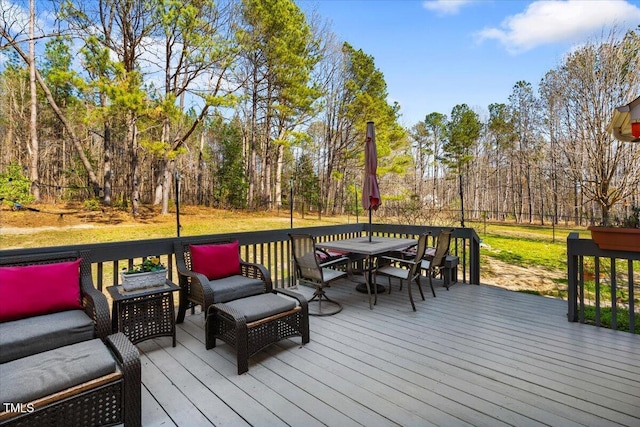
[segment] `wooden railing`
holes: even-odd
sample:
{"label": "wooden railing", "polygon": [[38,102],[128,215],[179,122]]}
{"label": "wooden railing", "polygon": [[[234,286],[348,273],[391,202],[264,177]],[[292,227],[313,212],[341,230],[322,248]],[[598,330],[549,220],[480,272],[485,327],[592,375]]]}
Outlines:
{"label": "wooden railing", "polygon": [[[630,332],[635,333],[637,308],[635,302],[639,295],[635,291],[636,283],[640,284],[637,277],[640,272],[640,253],[634,252],[613,251],[600,249],[592,239],[580,239],[578,233],[570,233],[567,239],[568,299],[568,321],[573,322],[587,323],[591,317],[595,326],[603,326],[605,317],[608,328],[619,329],[619,324],[624,323]],[[588,315],[587,311],[591,311],[594,315]]]}
{"label": "wooden railing", "polygon": [[[313,234],[319,242],[367,235],[369,224],[360,223],[344,225],[219,234],[203,236],[182,236],[194,241],[214,238],[222,240],[229,239],[238,240],[241,246],[241,256],[245,261],[263,264],[269,269],[275,287],[287,287],[293,284],[291,261],[291,253],[288,233],[292,231]],[[144,257],[159,256],[168,268],[168,276],[173,282],[177,281],[174,262],[174,242],[181,238],[162,238],[156,239],[75,245],[70,245],[63,248],[55,246],[23,249],[1,250],[0,257],[4,256],[65,250],[89,250],[94,268],[94,278],[96,286],[101,290],[106,286],[118,284],[120,270],[139,262]],[[460,258],[461,281],[473,284],[480,284],[480,255],[479,248],[480,240],[476,232],[469,228],[456,228],[452,234],[451,253]],[[421,234],[428,231],[436,235],[442,227],[372,224],[373,235],[396,236],[417,238]]]}

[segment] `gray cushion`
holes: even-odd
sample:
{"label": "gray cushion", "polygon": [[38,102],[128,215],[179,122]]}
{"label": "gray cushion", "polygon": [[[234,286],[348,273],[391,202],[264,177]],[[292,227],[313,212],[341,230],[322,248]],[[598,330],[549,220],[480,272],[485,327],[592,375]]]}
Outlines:
{"label": "gray cushion", "polygon": [[265,287],[264,282],[258,279],[249,278],[241,275],[236,275],[210,281],[210,285],[214,292],[214,303],[221,303],[245,297],[261,294],[265,292]]}
{"label": "gray cushion", "polygon": [[71,310],[40,316],[36,316],[9,322],[0,323],[0,363],[3,363],[52,349],[92,339],[94,338],[94,322],[83,310]]}
{"label": "gray cushion", "polygon": [[297,303],[293,300],[270,293],[248,297],[232,301],[226,303],[226,305],[231,307],[237,311],[244,314],[247,322],[263,319],[276,314],[291,310],[296,307]]}
{"label": "gray cushion", "polygon": [[2,383],[0,390],[0,402],[25,403],[72,387],[114,372],[116,368],[115,360],[103,342],[99,339],[93,339],[15,360],[0,365],[0,376]]}

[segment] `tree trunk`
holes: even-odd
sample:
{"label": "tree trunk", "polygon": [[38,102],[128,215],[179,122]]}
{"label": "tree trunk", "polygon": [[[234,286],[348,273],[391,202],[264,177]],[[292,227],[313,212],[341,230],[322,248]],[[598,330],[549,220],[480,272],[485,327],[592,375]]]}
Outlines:
{"label": "tree trunk", "polygon": [[204,196],[205,192],[203,184],[203,163],[204,165],[203,156],[204,147],[205,139],[205,135],[203,131],[200,135],[200,140],[198,156],[196,170],[196,190],[197,194],[196,197],[198,204],[204,204]]}
{"label": "tree trunk", "polygon": [[464,224],[465,219],[464,212],[464,201],[463,180],[463,175],[461,171],[459,174],[459,193],[461,204],[461,227],[465,227],[465,222]]}
{"label": "tree trunk", "polygon": [[133,112],[128,112],[129,117],[127,121],[127,138],[130,144],[130,160],[131,184],[130,197],[132,205],[132,214],[135,216],[139,214],[140,204],[140,172],[137,133],[136,119]]}
{"label": "tree trunk", "polygon": [[278,209],[280,209],[282,205],[282,175],[284,159],[284,145],[280,144],[279,143],[277,151],[276,169],[275,182],[275,204]]}
{"label": "tree trunk", "polygon": [[[103,203],[108,206],[112,204],[112,179],[113,179],[111,159],[113,154],[113,142],[111,136],[111,128],[109,123],[105,121],[104,126],[104,138],[103,145],[104,149],[103,160],[104,173],[103,196]],[[106,103],[106,99],[103,104],[104,106]],[[101,98],[105,96],[102,94]]]}
{"label": "tree trunk", "polygon": [[30,34],[29,49],[29,76],[31,101],[30,106],[30,171],[31,191],[35,202],[40,202],[39,173],[39,144],[37,132],[37,102],[36,79],[35,48],[35,36],[34,32],[35,10],[35,0],[30,0],[30,15],[29,30]]}

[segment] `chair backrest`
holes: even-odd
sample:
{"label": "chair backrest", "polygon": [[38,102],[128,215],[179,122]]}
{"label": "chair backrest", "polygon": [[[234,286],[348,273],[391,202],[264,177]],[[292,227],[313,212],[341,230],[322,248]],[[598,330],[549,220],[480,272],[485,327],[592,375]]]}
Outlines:
{"label": "chair backrest", "polygon": [[435,253],[433,258],[431,261],[431,265],[435,267],[439,267],[443,265],[446,257],[448,255],[449,251],[451,236],[453,229],[442,229],[439,235],[438,235]]}
{"label": "chair backrest", "polygon": [[316,255],[315,241],[314,237],[308,234],[290,233],[289,236],[292,247],[292,252],[296,266],[297,273],[300,278],[320,282],[324,282],[322,269],[319,264]]}
{"label": "chair backrest", "polygon": [[59,251],[61,252],[39,253],[24,255],[7,256],[0,259],[0,266],[22,266],[37,265],[52,264],[77,260],[78,258],[82,258],[79,275],[80,281],[78,284],[79,288],[88,287],[94,288],[91,270],[91,260],[89,251]]}
{"label": "chair backrest", "polygon": [[419,271],[421,265],[421,261],[425,254],[427,246],[427,240],[430,234],[429,232],[423,234],[419,237],[417,246],[416,247],[416,252],[414,262],[411,267],[411,277],[415,276]]}

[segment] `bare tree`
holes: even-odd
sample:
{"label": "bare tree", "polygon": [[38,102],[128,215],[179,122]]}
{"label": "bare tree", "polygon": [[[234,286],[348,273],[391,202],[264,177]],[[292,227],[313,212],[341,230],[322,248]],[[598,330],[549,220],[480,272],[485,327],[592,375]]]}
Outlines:
{"label": "bare tree", "polygon": [[587,200],[596,202],[600,207],[603,220],[606,221],[613,206],[633,193],[640,184],[640,150],[632,145],[618,141],[606,130],[615,107],[630,102],[640,91],[640,37],[635,31],[628,31],[621,39],[615,29],[599,40],[587,43],[570,54],[556,71],[555,89],[560,89],[563,112],[563,128],[565,132],[561,140],[563,150],[569,165],[569,172],[580,187],[575,189],[583,194]]}

